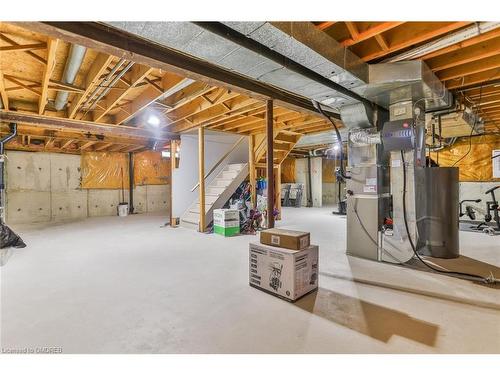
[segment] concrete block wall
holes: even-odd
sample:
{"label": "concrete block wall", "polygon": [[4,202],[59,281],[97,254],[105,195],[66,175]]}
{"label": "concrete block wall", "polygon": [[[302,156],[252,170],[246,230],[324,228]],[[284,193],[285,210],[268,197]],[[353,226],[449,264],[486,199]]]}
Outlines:
{"label": "concrete block wall", "polygon": [[335,182],[323,182],[322,185],[322,191],[323,205],[330,205],[337,204],[338,202],[338,184]]}
{"label": "concrete block wall", "polygon": [[[313,157],[311,160],[311,173],[312,195],[313,207],[322,207],[323,201],[322,203],[323,195],[322,190],[323,186],[322,181],[322,157]],[[309,186],[308,171],[308,162],[307,158],[296,159],[295,165],[296,183],[304,183],[305,189],[302,198],[302,205],[306,207],[307,203],[308,192],[311,187]]]}
{"label": "concrete block wall", "polygon": [[[117,207],[121,200],[121,191],[117,189],[81,189],[81,172],[80,168],[81,156],[75,155],[36,152],[32,153],[19,151],[8,151],[6,164],[7,212],[7,222],[13,224],[74,220],[95,216],[113,216],[117,214]],[[134,205],[138,213],[167,211],[169,186],[165,185],[137,186],[134,192]],[[125,190],[125,201],[128,201],[129,193]]]}

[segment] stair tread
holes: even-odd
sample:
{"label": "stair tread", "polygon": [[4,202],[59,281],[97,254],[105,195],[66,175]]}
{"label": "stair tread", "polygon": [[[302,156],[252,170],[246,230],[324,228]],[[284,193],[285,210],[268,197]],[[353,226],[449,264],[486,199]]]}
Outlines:
{"label": "stair tread", "polygon": [[[236,191],[238,181],[244,181],[247,175],[248,163],[236,163],[226,165],[222,171],[206,186],[205,199],[206,197],[205,207],[207,222],[211,220],[211,210],[222,207],[223,201],[229,193],[230,188],[234,187]],[[198,226],[199,222],[200,208],[199,201],[197,198],[185,212],[181,217],[181,222],[185,222],[187,226]]]}

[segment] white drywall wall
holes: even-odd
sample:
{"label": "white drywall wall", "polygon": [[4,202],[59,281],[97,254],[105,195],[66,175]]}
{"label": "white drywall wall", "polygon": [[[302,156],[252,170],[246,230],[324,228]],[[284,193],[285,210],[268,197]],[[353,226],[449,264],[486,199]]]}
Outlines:
{"label": "white drywall wall", "polygon": [[[198,137],[197,133],[181,134],[180,156],[179,167],[173,171],[173,215],[179,218],[198,197],[198,189],[192,192],[190,191],[198,182]],[[225,153],[231,149],[241,136],[225,133],[210,131],[205,131],[205,175]],[[245,138],[236,148],[221,164],[206,181],[207,185],[227,164],[234,163],[248,163],[248,140],[246,136]]]}

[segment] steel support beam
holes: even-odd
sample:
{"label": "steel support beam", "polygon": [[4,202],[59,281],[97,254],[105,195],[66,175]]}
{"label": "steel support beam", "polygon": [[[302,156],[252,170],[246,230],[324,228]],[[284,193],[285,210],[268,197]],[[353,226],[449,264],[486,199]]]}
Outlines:
{"label": "steel support beam", "polygon": [[205,171],[204,166],[205,162],[204,145],[204,127],[199,126],[198,131],[198,156],[199,186],[199,231],[203,233],[205,230],[206,223],[205,225]]}
{"label": "steel support beam", "polygon": [[177,141],[173,140],[170,143],[170,178],[169,201],[169,213],[170,227],[177,227],[177,220],[173,214],[173,196],[174,172],[176,168],[176,161],[177,145]]}
{"label": "steel support beam", "polygon": [[248,153],[249,165],[248,163],[249,169],[250,191],[251,201],[251,205],[252,209],[256,209],[256,179],[255,156],[255,138],[253,135],[249,135],[249,142]]}
{"label": "steel support beam", "polygon": [[268,100],[266,104],[266,139],[267,143],[266,156],[267,184],[267,228],[274,228],[274,190],[274,140],[273,117],[273,100]]}
{"label": "steel support beam", "polygon": [[128,154],[129,164],[129,214],[134,214],[134,156],[133,152],[129,152]]}

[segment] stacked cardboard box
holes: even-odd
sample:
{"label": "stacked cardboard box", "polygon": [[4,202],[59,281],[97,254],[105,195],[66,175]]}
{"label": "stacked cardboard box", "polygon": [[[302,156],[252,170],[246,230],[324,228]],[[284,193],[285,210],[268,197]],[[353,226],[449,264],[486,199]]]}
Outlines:
{"label": "stacked cardboard box", "polygon": [[214,209],[213,214],[214,233],[216,233],[228,237],[240,233],[239,211],[231,209]]}
{"label": "stacked cardboard box", "polygon": [[249,251],[249,282],[251,286],[267,292],[289,301],[293,301],[318,288],[319,255],[319,246],[310,244],[310,233],[278,229],[269,229],[261,232],[260,243],[251,243]]}

